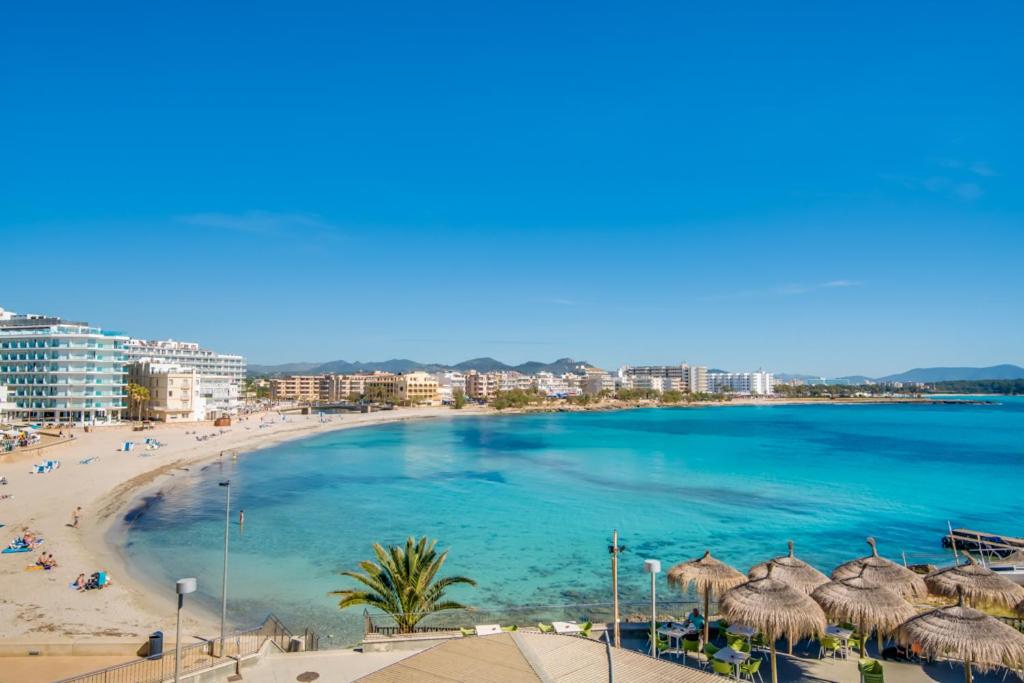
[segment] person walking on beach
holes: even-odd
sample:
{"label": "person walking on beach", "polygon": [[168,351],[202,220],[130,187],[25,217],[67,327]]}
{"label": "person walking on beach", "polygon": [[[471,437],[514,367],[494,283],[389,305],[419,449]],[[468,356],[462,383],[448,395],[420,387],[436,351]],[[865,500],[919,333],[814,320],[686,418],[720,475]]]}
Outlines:
{"label": "person walking on beach", "polygon": [[79,528],[80,517],[82,509],[80,505],[72,512],[72,521],[71,526],[74,528]]}

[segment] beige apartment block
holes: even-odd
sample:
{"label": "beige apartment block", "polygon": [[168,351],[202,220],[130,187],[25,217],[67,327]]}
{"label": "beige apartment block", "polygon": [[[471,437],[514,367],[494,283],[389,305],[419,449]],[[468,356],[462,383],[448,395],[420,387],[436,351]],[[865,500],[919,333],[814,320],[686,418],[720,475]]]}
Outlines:
{"label": "beige apartment block", "polygon": [[322,392],[325,376],[319,375],[294,375],[270,379],[270,396],[272,400],[319,401],[322,397]]}
{"label": "beige apartment block", "polygon": [[205,400],[201,396],[200,378],[196,370],[178,365],[143,359],[128,365],[128,382],[144,387],[149,393],[149,399],[140,405],[133,403],[129,397],[129,416],[140,415],[143,419],[167,422],[200,421],[206,418]]}
{"label": "beige apartment block", "polygon": [[441,400],[438,381],[431,373],[417,371],[399,375],[396,385],[396,399],[400,402],[412,405],[425,405],[436,406],[441,404]]}

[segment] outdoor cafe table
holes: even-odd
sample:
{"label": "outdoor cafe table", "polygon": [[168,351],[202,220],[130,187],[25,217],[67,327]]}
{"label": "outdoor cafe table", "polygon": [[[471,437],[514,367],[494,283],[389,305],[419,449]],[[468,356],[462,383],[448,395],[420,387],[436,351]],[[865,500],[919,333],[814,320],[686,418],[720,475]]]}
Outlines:
{"label": "outdoor cafe table", "polygon": [[566,622],[556,621],[551,624],[557,634],[578,634],[582,632],[582,630],[576,622]]}
{"label": "outdoor cafe table", "polygon": [[735,676],[737,680],[740,676],[739,668],[741,663],[745,661],[749,658],[749,654],[742,652],[735,651],[730,647],[724,647],[716,652],[712,657],[718,660],[735,666],[736,673]]}
{"label": "outdoor cafe table", "polygon": [[[681,647],[679,642],[685,635],[696,633],[696,630],[691,626],[687,627],[675,626],[677,627],[664,626],[659,628],[657,632],[661,635],[666,636],[669,640],[669,648],[677,653]],[[675,641],[674,646],[672,641]]]}
{"label": "outdoor cafe table", "polygon": [[476,625],[475,627],[476,635],[481,636],[494,635],[502,633],[501,625],[497,624],[489,624],[487,625]]}
{"label": "outdoor cafe table", "polygon": [[853,633],[851,630],[843,628],[839,626],[829,624],[825,630],[825,634],[837,638],[842,642],[843,648],[843,654],[844,658],[848,658],[849,640]]}
{"label": "outdoor cafe table", "polygon": [[749,641],[756,633],[756,629],[748,626],[737,624],[733,624],[727,628],[726,632],[731,635],[741,636]]}

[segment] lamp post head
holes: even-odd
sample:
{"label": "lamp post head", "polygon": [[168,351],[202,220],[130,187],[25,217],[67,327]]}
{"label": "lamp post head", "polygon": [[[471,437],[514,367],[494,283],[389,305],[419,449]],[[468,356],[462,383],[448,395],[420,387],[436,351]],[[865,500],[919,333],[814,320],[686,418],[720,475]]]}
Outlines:
{"label": "lamp post head", "polygon": [[230,487],[230,480],[226,480],[218,483],[219,486],[224,487]]}
{"label": "lamp post head", "polygon": [[176,593],[180,595],[190,594],[197,590],[197,578],[184,578],[176,581]]}
{"label": "lamp post head", "polygon": [[661,572],[661,564],[659,560],[653,559],[648,559],[644,561],[644,572],[652,574],[657,574]]}

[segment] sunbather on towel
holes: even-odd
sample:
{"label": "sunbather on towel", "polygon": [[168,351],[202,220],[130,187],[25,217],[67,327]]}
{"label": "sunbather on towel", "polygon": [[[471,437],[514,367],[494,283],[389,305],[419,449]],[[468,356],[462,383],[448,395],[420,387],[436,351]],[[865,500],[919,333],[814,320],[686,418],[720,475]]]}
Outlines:
{"label": "sunbather on towel", "polygon": [[79,592],[86,590],[87,581],[84,572],[77,577],[77,578],[73,585]]}

